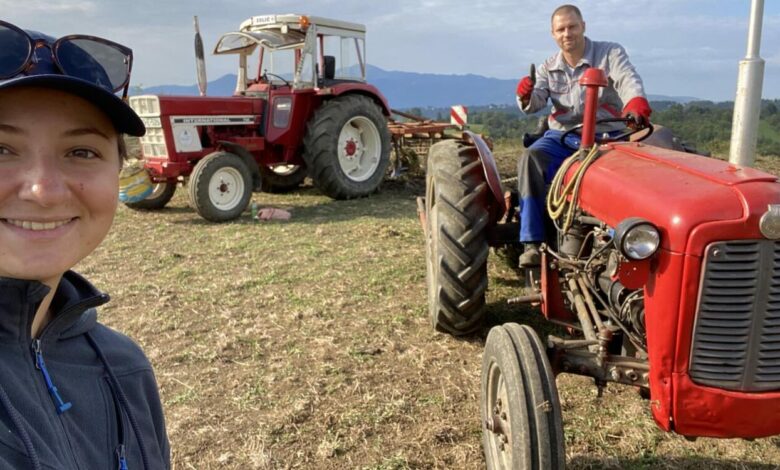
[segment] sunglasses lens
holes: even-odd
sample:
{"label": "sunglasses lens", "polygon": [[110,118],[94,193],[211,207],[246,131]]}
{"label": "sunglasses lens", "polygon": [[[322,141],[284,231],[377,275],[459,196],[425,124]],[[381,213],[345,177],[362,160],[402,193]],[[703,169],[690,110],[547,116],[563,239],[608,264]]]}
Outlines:
{"label": "sunglasses lens", "polygon": [[113,45],[86,38],[75,38],[62,41],[57,49],[56,53],[59,64],[65,74],[85,80],[115,92],[122,88],[128,80],[130,63],[130,58],[125,52]]}
{"label": "sunglasses lens", "polygon": [[6,79],[14,76],[21,72],[26,64],[31,52],[31,43],[27,36],[22,32],[13,28],[0,24],[0,79]]}

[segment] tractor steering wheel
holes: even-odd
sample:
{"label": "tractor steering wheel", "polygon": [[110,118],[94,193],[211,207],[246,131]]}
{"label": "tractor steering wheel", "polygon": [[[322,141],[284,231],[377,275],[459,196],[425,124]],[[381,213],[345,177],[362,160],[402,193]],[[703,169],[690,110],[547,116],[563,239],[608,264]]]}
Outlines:
{"label": "tractor steering wheel", "polygon": [[288,80],[287,80],[283,77],[279,75],[265,71],[260,78],[264,81],[270,84],[271,83],[268,79],[268,76],[277,78],[285,83],[286,86],[291,87],[291,86]]}
{"label": "tractor steering wheel", "polygon": [[[629,128],[628,124],[636,122],[630,118],[607,118],[596,121],[596,125],[606,123],[610,123],[621,122],[627,124],[627,130],[614,137],[599,138],[597,132],[596,136],[595,143],[600,145],[603,144],[622,141],[630,136],[647,129],[650,129],[646,134],[637,140],[638,141],[644,140],[651,136],[654,130],[654,126],[650,123],[645,127]],[[578,150],[578,149],[567,144],[566,141],[567,137],[581,130],[584,124],[580,124],[563,133],[560,138],[560,143],[567,148],[574,151]],[[580,136],[581,140],[581,136],[578,132],[576,135]]]}

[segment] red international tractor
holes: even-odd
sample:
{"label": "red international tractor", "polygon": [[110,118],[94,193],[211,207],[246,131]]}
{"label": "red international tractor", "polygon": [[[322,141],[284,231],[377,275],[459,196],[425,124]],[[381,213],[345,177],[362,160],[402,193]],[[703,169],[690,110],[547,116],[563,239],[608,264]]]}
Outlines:
{"label": "red international tractor", "polygon": [[130,98],[131,105],[144,120],[148,131],[141,141],[144,164],[156,186],[147,199],[126,204],[139,209],[160,209],[173,197],[178,180],[186,181],[191,203],[202,217],[211,221],[224,221],[236,218],[246,209],[254,190],[280,191],[297,187],[308,174],[325,194],[338,200],[363,196],[378,190],[388,166],[391,142],[386,120],[390,113],[387,101],[377,89],[366,82],[365,27],[359,24],[302,15],[253,16],[242,23],[238,31],[222,35],[214,50],[215,55],[235,54],[239,62],[237,86],[233,97],[137,96]]}
{"label": "red international tractor", "polygon": [[[532,293],[513,299],[513,303],[538,303],[545,319],[562,328],[543,342],[532,328],[512,322],[493,327],[488,334],[483,357],[481,405],[484,450],[488,469],[561,469],[565,462],[562,416],[555,376],[568,373],[592,377],[599,390],[611,382],[637,387],[649,400],[652,415],[660,428],[686,436],[757,438],[780,433],[780,184],[775,176],[724,161],[635,142],[593,142],[597,88],[606,84],[602,71],[591,68],[584,78],[588,94],[581,149],[565,162],[549,190],[548,211],[556,228],[544,246],[540,270],[525,274],[532,284]],[[426,239],[429,312],[435,329],[457,335],[475,332],[483,321],[489,247],[517,243],[518,223],[505,215],[508,209],[492,154],[477,135],[468,142],[451,141],[434,144],[429,155],[425,199],[419,202]]]}

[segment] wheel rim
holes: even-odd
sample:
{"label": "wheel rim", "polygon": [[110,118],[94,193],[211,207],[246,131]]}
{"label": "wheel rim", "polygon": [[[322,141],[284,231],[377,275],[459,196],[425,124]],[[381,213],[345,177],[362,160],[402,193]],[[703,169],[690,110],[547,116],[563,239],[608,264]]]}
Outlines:
{"label": "wheel rim", "polygon": [[224,211],[228,211],[236,207],[241,202],[245,189],[244,181],[241,174],[237,169],[230,167],[226,167],[218,170],[213,174],[208,184],[209,194],[209,199],[215,208]]}
{"label": "wheel rim", "polygon": [[340,166],[346,177],[353,181],[358,182],[366,181],[372,177],[379,166],[382,147],[379,131],[372,121],[368,117],[358,116],[351,119],[343,126],[338,138],[338,158]]}
{"label": "wheel rim", "polygon": [[163,183],[158,183],[154,184],[152,191],[148,197],[145,199],[155,199],[159,197],[164,193],[167,188],[168,183],[166,182],[161,182]]}
{"label": "wheel rim", "polygon": [[289,176],[297,172],[300,167],[299,165],[288,164],[283,164],[279,165],[276,165],[270,168],[272,172],[280,176]]}
{"label": "wheel rim", "polygon": [[509,397],[504,377],[498,364],[494,360],[490,365],[488,375],[484,416],[486,416],[484,425],[486,429],[488,458],[498,465],[498,468],[512,468],[512,431],[510,414],[508,409]]}

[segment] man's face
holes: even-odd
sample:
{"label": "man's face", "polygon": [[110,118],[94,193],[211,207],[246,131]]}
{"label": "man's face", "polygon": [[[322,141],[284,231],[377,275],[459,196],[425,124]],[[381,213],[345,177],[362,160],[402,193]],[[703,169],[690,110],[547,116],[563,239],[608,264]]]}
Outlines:
{"label": "man's face", "polygon": [[89,102],[70,94],[43,88],[16,88],[0,91],[0,276],[40,281],[50,284],[94,250],[104,238],[112,223],[117,203],[119,162],[116,131],[107,116]]}
{"label": "man's face", "polygon": [[552,22],[552,36],[562,51],[567,52],[575,52],[584,49],[584,44],[585,22],[572,12],[564,11],[554,15]]}

